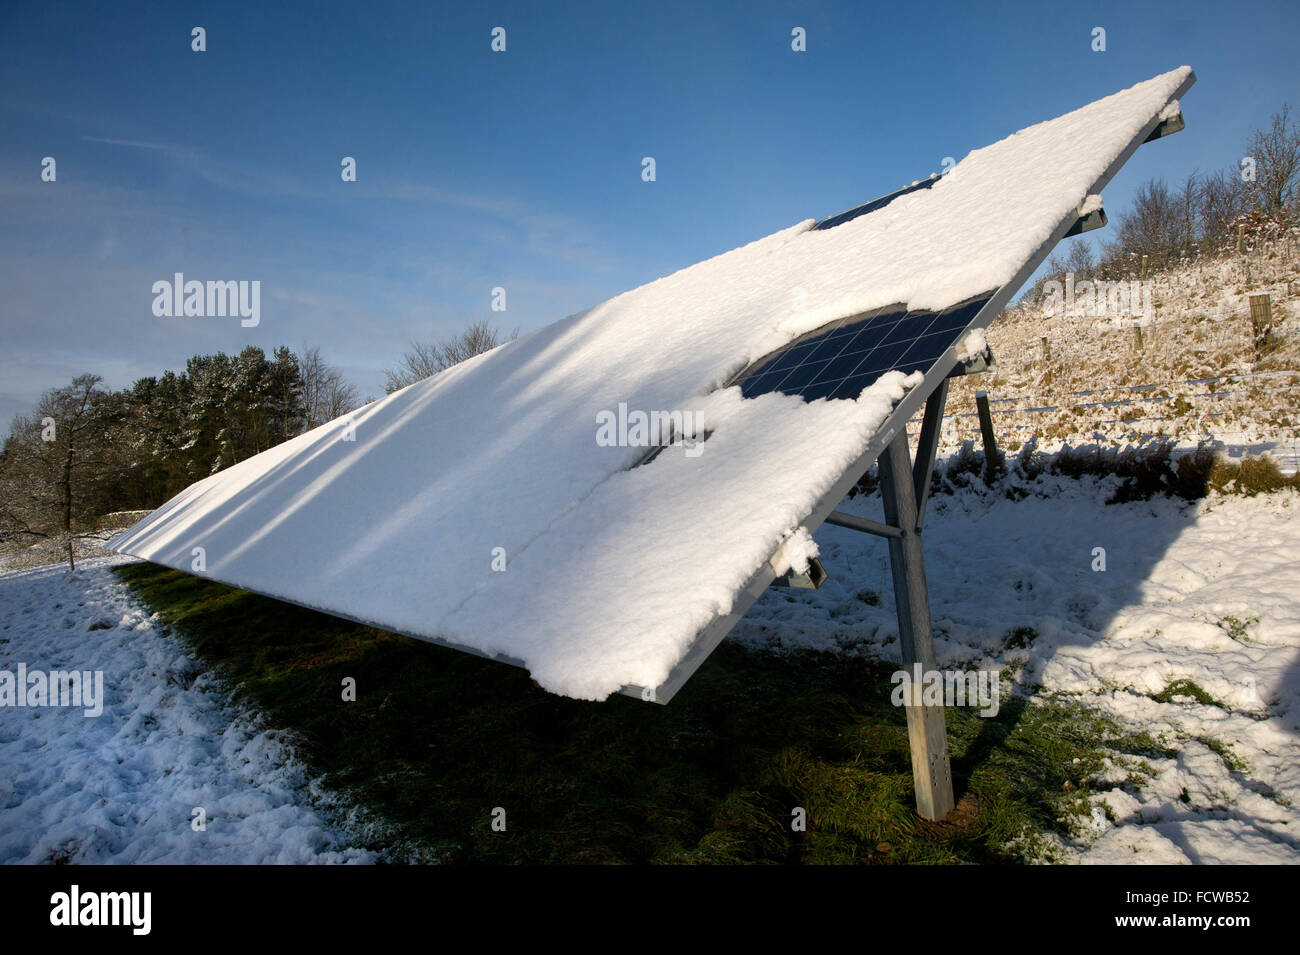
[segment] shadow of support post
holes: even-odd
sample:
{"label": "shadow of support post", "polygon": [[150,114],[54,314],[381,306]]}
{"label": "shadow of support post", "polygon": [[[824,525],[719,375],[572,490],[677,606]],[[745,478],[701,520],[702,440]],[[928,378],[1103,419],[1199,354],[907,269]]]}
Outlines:
{"label": "shadow of support post", "polygon": [[[919,530],[919,518],[906,431],[902,429],[880,458],[881,489],[887,523],[902,531],[888,540],[904,667],[910,672],[919,663],[923,673],[935,669],[931,622]],[[940,821],[955,807],[943,706],[906,706],[906,714],[918,812],[924,819]],[[913,693],[920,693],[921,686],[913,685]]]}

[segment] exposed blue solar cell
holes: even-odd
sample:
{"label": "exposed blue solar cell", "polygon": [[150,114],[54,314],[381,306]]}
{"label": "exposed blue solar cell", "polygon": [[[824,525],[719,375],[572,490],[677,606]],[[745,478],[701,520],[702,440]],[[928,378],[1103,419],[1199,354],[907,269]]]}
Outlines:
{"label": "exposed blue solar cell", "polygon": [[905,375],[909,375],[916,371],[920,371],[923,373],[930,367],[934,359],[929,359],[925,360],[907,360],[896,366],[894,370],[899,371]]}
{"label": "exposed blue solar cell", "polygon": [[910,342],[925,334],[933,320],[934,316],[931,312],[920,314],[910,314],[899,321],[882,340],[881,346],[889,346],[901,342]]}
{"label": "exposed blue solar cell", "polygon": [[830,361],[822,370],[815,382],[828,380],[837,382],[853,374],[870,352],[864,351],[850,353],[843,353]]}
{"label": "exposed blue solar cell", "polygon": [[937,313],[925,311],[906,312],[895,306],[843,319],[792,344],[755,365],[740,378],[742,394],[746,398],[774,391],[801,396],[810,401],[822,398],[855,398],[888,370],[927,372],[944,352],[952,346],[991,297],[991,293]]}
{"label": "exposed blue solar cell", "polygon": [[953,337],[948,332],[931,335],[926,335],[916,340],[903,357],[908,361],[926,360],[935,361],[953,341]]}
{"label": "exposed blue solar cell", "polygon": [[760,394],[769,393],[777,390],[777,386],[784,376],[784,372],[770,373],[746,379],[742,386],[742,396],[747,398]]}
{"label": "exposed blue solar cell", "polygon": [[901,359],[911,344],[908,340],[890,343],[885,343],[867,355],[854,373],[859,375],[873,371],[880,373],[891,369]]}
{"label": "exposed blue solar cell", "polygon": [[796,345],[778,357],[766,370],[770,371],[789,370],[806,359],[813,348],[817,347],[817,341],[810,341],[805,344]]}
{"label": "exposed blue solar cell", "polygon": [[862,329],[850,339],[844,350],[846,354],[859,353],[873,349],[882,343],[893,327],[892,325],[883,325]]}
{"label": "exposed blue solar cell", "polygon": [[896,191],[820,221],[813,226],[813,230],[822,230],[836,227],[861,216],[881,209],[899,197],[918,191],[930,188],[942,177],[938,174],[933,175]]}
{"label": "exposed blue solar cell", "polygon": [[818,373],[828,365],[827,361],[801,364],[790,371],[776,389],[788,394],[800,393],[803,387],[812,382]]}
{"label": "exposed blue solar cell", "polygon": [[953,329],[965,328],[974,317],[982,305],[982,301],[977,301],[953,308],[944,312],[937,316],[934,323],[928,331],[932,332],[947,331]]}
{"label": "exposed blue solar cell", "polygon": [[822,381],[815,381],[805,386],[799,393],[808,401],[812,401],[822,398],[829,397],[832,392],[837,388],[840,383],[838,380],[826,380]]}
{"label": "exposed blue solar cell", "polygon": [[892,308],[888,310],[863,321],[851,323],[849,327],[855,328],[860,332],[868,330],[878,331],[882,334],[887,333],[896,323],[904,318],[906,314],[904,310]]}
{"label": "exposed blue solar cell", "polygon": [[856,326],[850,325],[840,325],[827,333],[825,338],[829,341],[833,341],[838,342],[843,345],[853,338],[859,330]]}
{"label": "exposed blue solar cell", "polygon": [[872,383],[879,377],[879,373],[864,374],[852,376],[838,383],[828,397],[835,399],[855,399]]}
{"label": "exposed blue solar cell", "polygon": [[811,364],[831,359],[841,352],[849,339],[843,336],[833,337],[833,332],[821,340],[807,357],[806,363]]}

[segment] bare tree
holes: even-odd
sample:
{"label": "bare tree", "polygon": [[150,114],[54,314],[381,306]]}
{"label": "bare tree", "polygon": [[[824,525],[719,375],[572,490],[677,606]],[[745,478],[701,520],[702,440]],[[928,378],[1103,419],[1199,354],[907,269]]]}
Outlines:
{"label": "bare tree", "polygon": [[1180,236],[1177,245],[1178,251],[1185,256],[1194,256],[1197,247],[1199,210],[1202,202],[1202,185],[1198,171],[1193,170],[1183,181],[1179,187],[1175,196],[1179,217]]}
{"label": "bare tree", "polygon": [[0,511],[0,522],[6,535],[21,538],[50,538],[56,531],[66,538],[69,564],[75,571],[74,530],[85,520],[94,516],[106,483],[114,472],[113,449],[105,413],[110,395],[98,388],[101,377],[87,374],[76,377],[70,385],[45,393],[34,416],[15,418],[3,451],[4,504]]}
{"label": "bare tree", "polygon": [[[459,335],[433,343],[413,342],[410,348],[403,356],[397,367],[386,371],[386,393],[391,393],[437,373],[476,355],[489,351],[502,343],[501,332],[484,320],[478,320]],[[513,340],[518,337],[518,330],[514,329],[507,340]]]}
{"label": "bare tree", "polygon": [[1038,303],[1043,300],[1044,290],[1047,282],[1055,280],[1060,282],[1069,268],[1066,258],[1058,251],[1053,253],[1043,267],[1041,272],[1031,287],[1022,293],[1017,302],[1022,303]]}
{"label": "bare tree", "polygon": [[339,372],[328,377],[326,387],[321,397],[322,401],[321,406],[324,410],[323,421],[330,421],[342,416],[360,406],[357,389]]}
{"label": "bare tree", "polygon": [[1071,247],[1065,262],[1065,270],[1074,273],[1077,278],[1087,277],[1091,275],[1096,266],[1092,248],[1089,242],[1084,239],[1077,239]]}
{"label": "bare tree", "polygon": [[1274,114],[1268,130],[1254,129],[1248,148],[1249,154],[1255,161],[1257,196],[1261,209],[1265,214],[1277,218],[1292,210],[1300,199],[1300,127],[1289,119],[1289,105],[1283,105],[1281,112]]}
{"label": "bare tree", "polygon": [[1201,186],[1199,213],[1201,233],[1211,248],[1211,254],[1218,252],[1221,245],[1230,235],[1239,219],[1250,209],[1250,198],[1245,184],[1237,170],[1219,172],[1204,179]]}
{"label": "bare tree", "polygon": [[1163,180],[1150,180],[1139,187],[1131,210],[1120,215],[1115,244],[1108,249],[1108,258],[1120,263],[1136,260],[1142,254],[1147,254],[1153,267],[1167,267],[1180,248],[1185,234],[1184,216],[1179,201]]}
{"label": "bare tree", "polygon": [[26,543],[36,539],[49,539],[52,531],[52,515],[45,503],[45,489],[41,484],[36,465],[41,449],[41,423],[29,415],[18,415],[13,419],[0,456],[0,543],[20,542]]}
{"label": "bare tree", "polygon": [[346,378],[341,370],[325,361],[316,346],[304,345],[297,355],[303,383],[303,402],[306,412],[305,430],[309,430],[354,410],[358,405],[358,395],[356,389]]}

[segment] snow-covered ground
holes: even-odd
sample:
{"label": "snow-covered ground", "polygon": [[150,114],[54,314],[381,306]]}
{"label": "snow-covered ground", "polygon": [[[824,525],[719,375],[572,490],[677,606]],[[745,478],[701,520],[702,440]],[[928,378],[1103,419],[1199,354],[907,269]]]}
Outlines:
{"label": "snow-covered ground", "polygon": [[1300,470],[1300,438],[1289,436],[1284,438],[1260,439],[1249,433],[1239,430],[1222,430],[1216,433],[1209,446],[1219,448],[1228,460],[1238,462],[1247,457],[1270,456],[1277,464],[1282,474],[1291,475]]}
{"label": "snow-covered ground", "polygon": [[[933,498],[925,532],[926,561],[940,669],[1020,665],[1020,692],[1073,695],[1129,728],[1158,735],[1178,756],[1148,760],[1157,772],[1147,785],[1135,789],[1117,769],[1114,788],[1097,800],[1092,835],[1064,848],[1084,862],[1300,862],[1300,520],[1300,495],[1290,492],[1250,498],[1217,496],[1190,506],[1169,498],[1106,506],[1110,484],[1044,477],[1024,500],[970,492]],[[867,653],[892,661],[898,658],[897,628],[885,542],[838,527],[824,526],[815,536],[830,579],[820,592],[768,591],[732,635],[748,645],[782,645]],[[1182,695],[1165,704],[1153,699],[1177,680],[1190,680],[1221,705],[1204,704]],[[841,508],[879,519],[877,500],[859,498]],[[1026,648],[1009,648],[1009,635],[1021,627],[1037,633]],[[1096,547],[1105,548],[1105,571],[1093,571]]]}
{"label": "snow-covered ground", "polygon": [[[1120,766],[1096,804],[1092,833],[1062,848],[1081,862],[1300,862],[1300,494],[1214,497],[1190,506],[1167,498],[1106,506],[1112,484],[1047,477],[1023,485],[1024,500],[970,491],[933,498],[924,538],[940,668],[1019,665],[1018,692],[1070,695],[1132,729],[1152,732],[1177,755],[1148,759],[1155,775],[1137,787]],[[0,575],[0,670],[103,669],[107,694],[103,716],[87,719],[79,709],[0,709],[0,862],[153,862],[372,861],[327,819],[326,801],[284,738],[241,709],[108,570],[113,558],[87,561],[72,578],[62,566]],[[896,658],[898,647],[886,546],[874,538],[827,525],[815,535],[831,579],[820,592],[771,591],[751,610],[732,638],[753,646],[795,646]],[[1162,703],[1153,698],[1178,680],[1191,681],[1219,704],[1200,703],[1187,694]],[[859,498],[842,508],[877,518],[878,498]],[[190,829],[195,806],[207,809],[207,832]],[[1008,646],[1016,630],[1035,634],[1026,646]],[[1093,571],[1096,547],[1105,547],[1106,570]]]}
{"label": "snow-covered ground", "polygon": [[[73,576],[61,565],[0,575],[0,671],[98,670],[103,671],[103,712],[88,718],[81,707],[0,707],[0,863],[147,863],[370,862],[371,854],[348,846],[348,838],[326,822],[321,796],[283,734],[262,727],[254,714],[232,702],[211,675],[174,640],[108,569],[122,558],[103,558],[80,565]],[[193,828],[195,807],[205,810],[206,830]]]}

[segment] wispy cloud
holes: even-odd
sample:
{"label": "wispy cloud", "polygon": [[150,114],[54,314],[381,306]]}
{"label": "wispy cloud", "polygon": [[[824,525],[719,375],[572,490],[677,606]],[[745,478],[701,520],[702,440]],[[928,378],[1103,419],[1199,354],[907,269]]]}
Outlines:
{"label": "wispy cloud", "polygon": [[165,154],[184,172],[219,188],[238,194],[256,197],[281,196],[309,198],[325,198],[325,192],[310,189],[302,180],[247,163],[215,159],[203,151],[176,144],[144,140],[102,137],[82,135],[81,139],[88,142],[146,150]]}
{"label": "wispy cloud", "polygon": [[79,138],[85,141],[147,149],[171,152],[178,148],[166,144],[129,140],[98,137],[83,135]]}
{"label": "wispy cloud", "polygon": [[167,154],[183,171],[215,186],[237,194],[258,197],[287,197],[326,201],[338,201],[360,197],[396,202],[443,206],[488,217],[513,226],[514,232],[498,234],[498,239],[522,241],[526,248],[537,255],[558,259],[590,269],[607,272],[612,266],[592,228],[573,217],[549,212],[516,197],[484,195],[410,181],[361,180],[347,186],[348,193],[247,164],[215,159],[202,151],[166,142],[82,135],[81,140],[100,144],[147,150]]}

